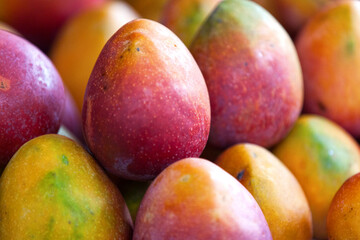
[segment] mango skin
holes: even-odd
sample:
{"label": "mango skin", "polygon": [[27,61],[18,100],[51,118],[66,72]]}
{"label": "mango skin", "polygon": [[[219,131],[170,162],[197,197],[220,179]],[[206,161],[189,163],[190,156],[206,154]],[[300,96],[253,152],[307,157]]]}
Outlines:
{"label": "mango skin", "polygon": [[327,218],[327,225],[329,240],[337,240],[360,239],[360,190],[360,174],[356,174],[348,179],[341,187],[333,199],[331,204]]}
{"label": "mango skin", "polygon": [[284,163],[297,179],[304,191],[309,203],[312,214],[314,235],[315,239],[327,239],[326,223],[326,219],[330,204],[335,194],[347,179],[360,171],[360,156],[359,147],[355,140],[344,130],[339,126],[331,121],[319,116],[311,115],[304,115],[299,118],[294,127],[289,134],[272,152]]}
{"label": "mango skin", "polygon": [[60,32],[51,50],[50,57],[62,77],[65,84],[74,98],[77,108],[81,113],[85,92],[86,86],[95,63],[102,49],[110,37],[122,26],[126,23],[138,17],[137,13],[126,3],[118,2],[111,2],[102,5],[97,8],[84,11],[67,22]]}
{"label": "mango skin", "polygon": [[360,1],[341,1],[327,8],[310,20],[305,28],[300,34],[296,44],[303,70],[305,90],[304,112],[321,115],[326,117],[334,121],[343,127],[356,138],[360,138],[360,95],[358,90],[358,86],[360,82],[360,70],[354,66],[360,65],[360,25],[358,24],[360,20]]}
{"label": "mango skin", "polygon": [[312,239],[312,225],[311,212],[305,195],[301,187],[292,173],[269,151],[259,146],[251,144],[237,144],[224,151],[218,158],[215,163],[241,182],[240,183],[251,193],[259,205],[269,225],[272,236],[274,240],[299,240]]}
{"label": "mango skin", "polygon": [[214,9],[221,0],[169,0],[164,7],[160,22],[171,30],[183,41],[186,46],[190,46],[191,43],[195,35],[201,26],[208,16]]}
{"label": "mango skin", "polygon": [[132,222],[124,201],[120,193],[90,155],[75,142],[63,136],[51,134],[38,137],[24,144],[14,156],[5,169],[0,179],[0,239],[89,239],[131,239]]}
{"label": "mango skin", "polygon": [[195,158],[187,158],[179,161],[171,165],[162,172],[152,183],[145,194],[140,206],[136,220],[133,240],[144,239],[151,240],[174,239],[172,240],[195,239],[200,240],[205,239],[209,240],[213,239],[220,240],[234,239],[243,240],[247,239],[258,240],[263,240],[272,239],[268,226],[262,213],[257,203],[251,195],[238,181],[216,165],[207,160]]}
{"label": "mango skin", "polygon": [[84,133],[87,144],[94,155],[107,171],[116,176],[131,180],[148,180],[152,179],[171,163],[186,157],[194,156],[199,157],[206,144],[210,126],[210,109],[209,98],[205,82],[200,70],[187,48],[172,32],[162,25],[151,20],[137,19],[125,25],[107,42],[98,59],[89,80],[86,91],[82,116]]}
{"label": "mango skin", "polygon": [[35,137],[49,133],[56,133],[60,127],[61,115],[65,102],[64,87],[62,81],[57,71],[49,59],[37,48],[26,40],[18,36],[6,31],[0,30],[0,104],[1,108],[0,115],[0,165],[5,166],[15,152],[19,149],[22,144]]}
{"label": "mango skin", "polygon": [[83,10],[96,7],[107,1],[108,0],[63,0],[59,1],[37,0],[0,0],[0,19],[16,29],[27,39],[45,51],[47,51],[56,35],[65,22]]}
{"label": "mango skin", "polygon": [[225,148],[237,143],[246,142],[253,143],[265,147],[269,147],[277,143],[287,134],[299,115],[302,106],[303,96],[302,76],[300,66],[295,49],[291,40],[285,31],[275,19],[261,7],[254,2],[238,0],[223,0],[202,26],[192,44],[190,49],[204,76],[209,91],[211,107],[211,127],[209,140],[210,144],[220,148]]}

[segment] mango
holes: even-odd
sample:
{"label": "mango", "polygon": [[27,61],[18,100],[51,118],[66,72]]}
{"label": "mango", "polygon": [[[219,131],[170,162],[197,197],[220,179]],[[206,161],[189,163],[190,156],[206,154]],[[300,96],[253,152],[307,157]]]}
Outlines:
{"label": "mango", "polygon": [[271,147],[285,137],[295,122],[301,110],[303,98],[303,84],[300,66],[294,46],[289,36],[277,21],[265,10],[256,3],[245,0],[224,0],[216,8],[200,29],[192,44],[190,49],[204,76],[209,91],[211,107],[211,127],[209,140],[210,144],[220,148],[225,148],[237,143],[244,142],[252,143],[266,147]]}
{"label": "mango", "polygon": [[41,136],[29,141],[19,149],[5,169],[0,179],[0,239],[18,240],[27,239],[84,239],[88,240],[95,239],[131,239],[132,223],[128,210],[120,193],[90,155],[75,142],[60,135],[51,134]]}
{"label": "mango", "polygon": [[95,9],[91,9],[84,11],[68,21],[66,25],[61,30],[51,50],[50,57],[60,74],[71,95],[73,96],[79,111],[83,110],[82,109],[86,86],[95,63],[102,49],[111,36],[122,26],[126,23],[138,17],[137,13],[128,5],[122,2],[110,2]]}
{"label": "mango", "polygon": [[201,26],[208,16],[214,9],[221,0],[169,0],[165,5],[162,14],[159,21],[171,30],[183,41],[186,46],[190,46],[191,43],[195,35]]}
{"label": "mango", "polygon": [[37,48],[26,40],[18,36],[4,30],[0,30],[0,166],[5,166],[13,155],[20,147],[24,143],[33,138],[48,133],[56,133],[59,128],[61,120],[61,113],[63,109],[65,101],[64,88],[61,78],[50,60]]}
{"label": "mango", "polygon": [[320,11],[329,4],[334,2],[337,0],[252,0],[258,3],[272,13],[277,19],[284,27],[288,31],[291,36],[296,37],[299,31],[303,28],[307,21],[313,17],[316,13]]}
{"label": "mango", "polygon": [[90,77],[86,90],[82,115],[85,140],[91,151],[108,172],[116,176],[131,180],[151,180],[170,164],[185,157],[200,156],[207,142],[210,125],[210,106],[208,93],[204,79],[198,66],[188,50],[178,37],[161,24],[150,20],[138,19],[126,24],[110,38],[100,54]]}
{"label": "mango", "polygon": [[350,177],[360,171],[360,154],[359,147],[355,140],[343,129],[338,125],[329,120],[319,116],[311,115],[303,115],[297,121],[294,127],[286,138],[280,144],[276,146],[273,152],[288,168],[294,174],[304,191],[309,203],[312,214],[314,234],[315,239],[327,239],[326,221],[327,215],[332,199],[343,183]]}
{"label": "mango", "polygon": [[164,7],[168,0],[124,0],[128,3],[138,12],[139,12],[142,17],[153,20],[158,21],[159,21],[162,12]]}
{"label": "mango", "polygon": [[39,47],[44,51],[48,50],[60,28],[71,18],[83,10],[96,7],[107,1],[108,0],[64,0],[58,1],[50,0],[0,0],[0,20],[3,21],[16,29],[27,39]]}
{"label": "mango", "polygon": [[348,179],[341,187],[334,197],[330,206],[327,218],[327,228],[329,240],[333,240],[360,239],[360,174],[356,174]]}
{"label": "mango", "polygon": [[360,83],[360,69],[354,66],[360,65],[360,25],[358,24],[360,20],[360,1],[340,1],[330,6],[312,18],[300,34],[296,44],[304,75],[305,96],[304,103],[304,112],[321,115],[333,120],[344,128],[356,138],[360,138],[360,95],[357,87]]}
{"label": "mango", "polygon": [[219,167],[207,160],[195,158],[187,158],[174,163],[165,169],[152,183],[145,194],[140,206],[136,220],[133,239],[161,240],[166,239],[178,240],[188,239],[207,240],[211,239],[222,240],[234,239],[241,240],[265,240],[272,239],[269,229],[263,214],[255,200],[247,190],[234,178]]}
{"label": "mango", "polygon": [[283,163],[267,150],[259,146],[251,144],[238,144],[229,148],[219,156],[215,163],[241,182],[240,183],[251,193],[259,205],[268,223],[272,236],[274,240],[299,240],[312,239],[312,225],[311,212],[305,195],[301,187],[292,173],[287,169]]}

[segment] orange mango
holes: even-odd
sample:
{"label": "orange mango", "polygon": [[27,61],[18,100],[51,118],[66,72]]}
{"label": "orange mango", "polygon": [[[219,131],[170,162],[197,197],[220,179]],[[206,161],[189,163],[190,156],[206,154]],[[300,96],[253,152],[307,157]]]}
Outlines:
{"label": "orange mango", "polygon": [[110,2],[98,8],[86,11],[70,20],[60,33],[52,49],[50,56],[54,64],[57,68],[64,82],[74,99],[78,108],[81,112],[86,86],[89,78],[98,56],[109,38],[122,26],[126,23],[138,17],[137,13],[126,3],[118,2]]}
{"label": "orange mango", "polygon": [[347,0],[330,6],[312,18],[300,34],[297,40],[296,45],[303,71],[305,92],[304,105],[304,111],[308,113],[318,114],[326,117],[334,121],[343,127],[356,138],[360,138],[360,96],[358,88],[360,81],[360,68],[355,66],[360,66],[360,2]]}
{"label": "orange mango", "polygon": [[347,180],[342,186],[336,194],[331,204],[328,215],[327,220],[327,225],[329,240],[341,240],[356,239],[360,239],[360,174],[356,174]]}
{"label": "orange mango", "polygon": [[331,202],[335,194],[346,179],[360,171],[360,154],[359,147],[355,140],[344,130],[336,124],[320,116],[304,115],[299,118],[294,127],[289,134],[273,151],[276,156],[281,160],[296,177],[304,191],[309,203],[311,209],[313,222],[314,236],[317,239],[327,239],[326,222],[327,213]]}
{"label": "orange mango", "polygon": [[274,240],[308,240],[312,238],[312,227],[311,212],[307,200],[303,191],[293,174],[286,168],[282,162],[266,149],[256,145],[250,144],[238,144],[229,148],[219,156],[215,163],[240,181],[243,185],[252,195],[258,203],[267,221]]}

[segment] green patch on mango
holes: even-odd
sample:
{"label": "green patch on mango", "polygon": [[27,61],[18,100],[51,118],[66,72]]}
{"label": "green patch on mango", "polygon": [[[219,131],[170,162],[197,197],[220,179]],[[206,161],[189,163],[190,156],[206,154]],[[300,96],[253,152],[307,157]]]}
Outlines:
{"label": "green patch on mango", "polygon": [[67,157],[64,155],[62,155],[62,161],[65,165],[69,165],[69,161]]}
{"label": "green patch on mango", "polygon": [[[37,187],[39,192],[41,192],[44,199],[44,204],[50,205],[56,205],[57,208],[61,208],[64,216],[69,224],[71,224],[72,230],[72,239],[83,239],[83,235],[82,233],[85,227],[87,222],[93,218],[94,213],[91,209],[89,203],[85,200],[81,200],[76,198],[72,190],[71,181],[65,170],[60,168],[54,171],[49,172],[39,183]],[[46,230],[49,237],[48,239],[51,239],[51,234],[54,227],[53,223],[56,219],[50,220]],[[64,164],[68,163],[67,157],[63,155],[62,159]]]}
{"label": "green patch on mango", "polygon": [[349,38],[346,43],[346,53],[350,56],[354,55],[356,47],[356,44],[354,39],[353,38]]}
{"label": "green patch on mango", "polygon": [[313,157],[313,159],[318,161],[319,166],[326,171],[333,173],[340,173],[347,172],[351,164],[351,160],[355,157],[351,155],[351,151],[344,146],[344,144],[339,140],[332,137],[327,134],[328,128],[327,130],[328,125],[323,122],[319,120],[313,120],[311,121],[298,123],[294,129],[295,136],[302,138],[306,144],[306,149]]}

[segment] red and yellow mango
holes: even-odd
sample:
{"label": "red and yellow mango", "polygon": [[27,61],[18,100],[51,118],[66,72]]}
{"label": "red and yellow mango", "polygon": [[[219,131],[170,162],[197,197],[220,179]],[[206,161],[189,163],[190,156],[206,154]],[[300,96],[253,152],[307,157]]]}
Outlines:
{"label": "red and yellow mango", "polygon": [[304,103],[304,111],[308,113],[318,114],[326,117],[334,121],[343,127],[356,138],[360,138],[360,96],[358,87],[360,83],[360,68],[355,66],[360,66],[360,1],[342,1],[327,8],[312,18],[300,34],[296,44],[304,75],[305,96]]}
{"label": "red and yellow mango", "polygon": [[216,8],[200,29],[192,44],[190,49],[204,76],[209,91],[211,107],[211,126],[209,142],[216,147],[225,148],[240,142],[254,143],[266,147],[270,147],[285,137],[296,120],[301,110],[303,98],[303,81],[300,66],[295,48],[289,36],[277,21],[265,10],[254,2],[239,0],[224,0]]}

